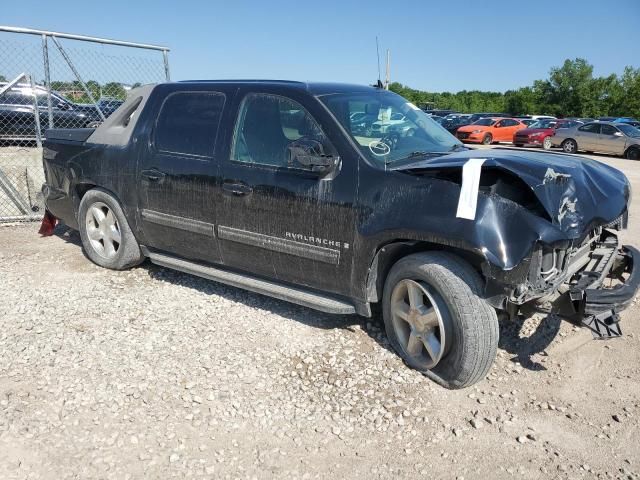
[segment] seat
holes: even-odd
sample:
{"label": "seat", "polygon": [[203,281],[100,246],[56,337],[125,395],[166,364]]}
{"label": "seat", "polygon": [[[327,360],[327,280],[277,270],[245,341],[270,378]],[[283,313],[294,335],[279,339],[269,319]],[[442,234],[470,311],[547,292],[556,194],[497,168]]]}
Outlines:
{"label": "seat", "polygon": [[246,152],[252,162],[256,163],[280,166],[286,165],[286,149],[289,142],[284,134],[280,117],[279,100],[275,98],[266,96],[260,97],[256,96],[249,101],[247,106],[242,131]]}

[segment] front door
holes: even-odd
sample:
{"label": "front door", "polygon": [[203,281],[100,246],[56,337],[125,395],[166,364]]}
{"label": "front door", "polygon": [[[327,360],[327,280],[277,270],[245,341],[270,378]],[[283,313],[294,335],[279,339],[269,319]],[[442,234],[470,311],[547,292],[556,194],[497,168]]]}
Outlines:
{"label": "front door", "polygon": [[162,104],[154,106],[155,112],[159,111],[146,153],[139,161],[138,175],[139,189],[139,210],[145,245],[153,249],[194,260],[220,262],[220,255],[215,234],[216,212],[215,197],[217,166],[214,154],[217,133],[226,98],[225,93],[214,91],[176,91],[167,95]]}
{"label": "front door", "polygon": [[626,143],[626,136],[618,129],[612,125],[602,124],[601,127],[601,132],[599,136],[598,145],[596,149],[598,151],[619,155],[624,154]]}
{"label": "front door", "polygon": [[[229,149],[222,165],[222,185],[217,232],[224,263],[231,267],[292,283],[341,294],[349,292],[355,219],[353,204],[356,198],[357,172],[355,161],[338,161],[338,152],[326,134],[326,128],[339,130],[313,97],[288,92],[244,90],[237,96],[238,113]],[[327,157],[340,164],[328,175],[314,173],[311,168],[292,161],[291,146],[295,143],[316,142]]]}

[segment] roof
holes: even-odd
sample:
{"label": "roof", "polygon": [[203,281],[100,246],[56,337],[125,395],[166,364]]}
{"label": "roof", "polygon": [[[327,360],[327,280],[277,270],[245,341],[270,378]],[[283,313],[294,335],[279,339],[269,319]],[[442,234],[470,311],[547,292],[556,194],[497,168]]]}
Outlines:
{"label": "roof", "polygon": [[346,93],[372,91],[377,90],[377,88],[366,85],[325,82],[304,82],[288,80],[250,79],[225,79],[223,80],[189,80],[181,81],[180,83],[213,84],[219,84],[250,85],[261,84],[269,86],[281,86],[285,85],[291,88],[305,90],[315,95],[323,95],[335,93]]}

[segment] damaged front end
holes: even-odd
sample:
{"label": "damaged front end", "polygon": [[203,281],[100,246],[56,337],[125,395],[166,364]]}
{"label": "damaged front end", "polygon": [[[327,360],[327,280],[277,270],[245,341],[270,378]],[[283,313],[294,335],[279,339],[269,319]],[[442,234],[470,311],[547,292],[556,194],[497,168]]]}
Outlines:
{"label": "damaged front end", "polygon": [[[630,186],[625,176],[617,170],[592,160],[562,155],[495,149],[490,151],[492,158],[484,158],[478,189],[477,209],[473,219],[459,219],[463,224],[473,247],[487,260],[480,266],[486,281],[485,298],[495,307],[512,315],[532,307],[587,326],[599,339],[620,336],[619,312],[629,304],[639,288],[640,275],[634,267],[634,260],[640,258],[636,248],[620,245],[618,231],[627,227]],[[402,167],[403,171],[458,183],[464,191],[461,169],[467,161],[481,152],[470,151]]]}
{"label": "damaged front end", "polygon": [[567,248],[556,248],[540,245],[533,252],[527,279],[515,288],[511,297],[507,301],[511,310],[529,304],[537,310],[556,314],[570,321],[588,327],[597,338],[608,338],[620,336],[619,313],[628,306],[636,294],[640,284],[640,274],[636,266],[640,253],[635,247],[621,245],[616,230],[619,224],[596,228],[582,241],[570,244]]}

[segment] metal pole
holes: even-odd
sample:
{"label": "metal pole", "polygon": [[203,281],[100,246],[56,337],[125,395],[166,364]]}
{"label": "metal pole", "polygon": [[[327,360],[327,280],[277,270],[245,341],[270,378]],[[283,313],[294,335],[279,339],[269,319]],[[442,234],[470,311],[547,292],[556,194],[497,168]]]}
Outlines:
{"label": "metal pole", "polygon": [[74,74],[81,85],[85,93],[89,98],[92,104],[94,104],[97,111],[103,122],[106,119],[93,96],[73,64],[71,60],[56,38],[55,36],[51,36],[52,40],[60,52]]}
{"label": "metal pole", "polygon": [[170,48],[163,46],[137,43],[94,37],[56,32],[18,27],[0,26],[0,31],[37,35],[44,35],[52,37],[62,38],[85,41],[97,43],[133,47],[138,48],[164,51]]}
{"label": "metal pole", "polygon": [[165,72],[166,81],[169,82],[170,80],[169,62],[168,57],[168,50],[164,49],[166,50],[163,50],[163,57]]}
{"label": "metal pole", "polygon": [[2,95],[3,94],[14,86],[18,84],[22,79],[26,78],[26,72],[25,74],[24,72],[20,74],[15,78],[4,86],[0,88],[0,95]]}
{"label": "metal pole", "polygon": [[27,75],[27,79],[31,86],[33,103],[36,135],[36,141],[38,148],[42,147],[41,131],[40,118],[40,114],[37,99],[35,84],[31,75]]}
{"label": "metal pole", "polygon": [[43,56],[45,79],[45,84],[47,95],[48,119],[49,124],[49,128],[54,128],[54,124],[52,108],[51,90],[50,73],[50,69],[48,51],[48,45],[47,36],[43,34],[42,37],[42,42]]}
{"label": "metal pole", "polygon": [[385,89],[389,91],[390,77],[390,51],[391,50],[387,49],[386,70]]}

